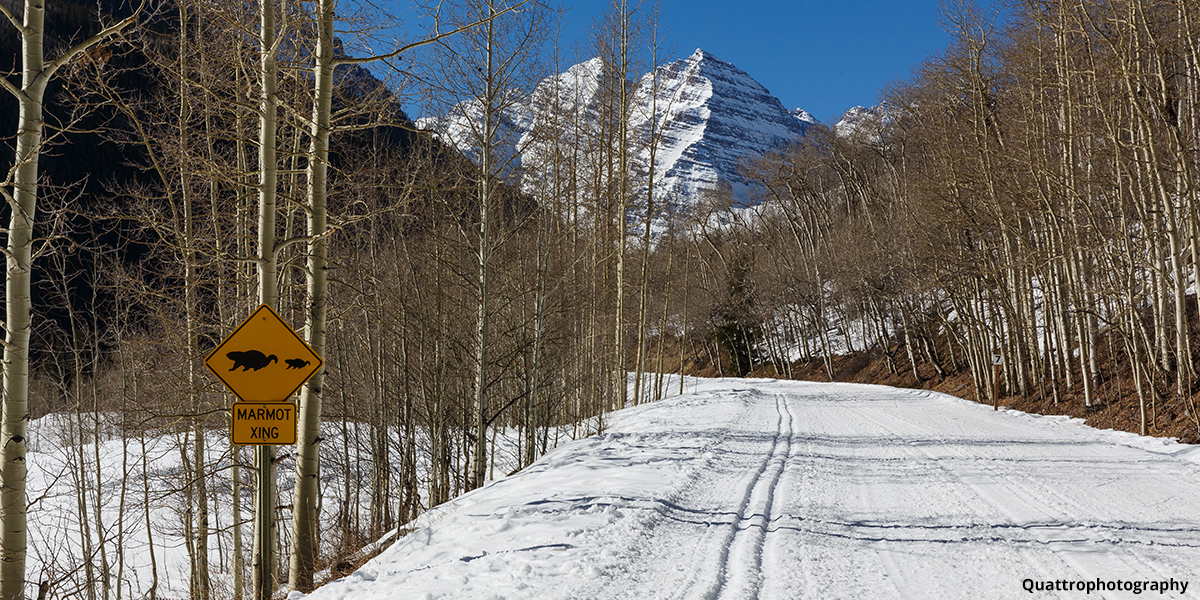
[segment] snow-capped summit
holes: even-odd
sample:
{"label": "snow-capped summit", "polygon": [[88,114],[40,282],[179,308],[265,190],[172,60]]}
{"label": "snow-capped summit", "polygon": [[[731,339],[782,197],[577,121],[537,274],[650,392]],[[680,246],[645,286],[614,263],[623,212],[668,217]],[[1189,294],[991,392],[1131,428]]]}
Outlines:
{"label": "snow-capped summit", "polygon": [[794,117],[807,125],[806,127],[820,122],[812,115],[803,109],[801,108],[797,108],[791,111]]}
{"label": "snow-capped summit", "polygon": [[[652,98],[657,98],[656,112],[662,131],[662,139],[655,159],[660,183],[655,187],[669,199],[685,202],[692,201],[705,189],[715,189],[721,181],[732,186],[735,201],[744,201],[747,181],[739,174],[739,160],[764,154],[788,142],[801,138],[815,120],[803,110],[790,111],[763,86],[738,68],[701,49],[697,49],[691,56],[662,66],[641,79],[638,97],[648,117]],[[648,149],[638,155],[643,164],[648,164]]]}

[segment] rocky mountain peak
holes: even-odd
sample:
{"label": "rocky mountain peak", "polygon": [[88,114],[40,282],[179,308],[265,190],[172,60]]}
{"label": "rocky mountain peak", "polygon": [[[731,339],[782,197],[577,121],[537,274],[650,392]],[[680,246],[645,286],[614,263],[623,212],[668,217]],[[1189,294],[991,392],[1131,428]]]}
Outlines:
{"label": "rocky mountain peak", "polygon": [[[816,120],[802,109],[789,110],[752,76],[701,48],[688,57],[664,64],[639,79],[633,84],[632,129],[636,138],[633,171],[641,176],[641,190],[634,190],[640,202],[647,197],[651,160],[650,141],[654,141],[653,163],[654,201],[659,207],[668,202],[685,208],[696,202],[705,192],[726,185],[732,189],[735,203],[748,203],[747,182],[739,173],[739,163],[744,159],[759,156],[804,136]],[[512,146],[525,170],[523,185],[529,191],[548,180],[544,165],[552,154],[567,148],[586,161],[598,152],[580,146],[596,140],[580,128],[598,127],[603,118],[600,90],[604,72],[603,61],[596,57],[543,80],[520,108],[525,114],[508,116],[504,123],[524,129]],[[535,124],[553,121],[570,130],[559,133],[558,145],[532,134]],[[466,124],[452,118],[438,128],[471,156],[467,141],[456,139]],[[458,111],[464,117],[473,111]]]}
{"label": "rocky mountain peak", "polygon": [[[641,80],[638,97],[644,102],[655,98],[656,109],[644,114],[656,114],[663,135],[655,159],[659,181],[655,190],[665,195],[667,200],[689,203],[694,202],[703,191],[715,189],[724,182],[732,187],[735,202],[745,203],[747,181],[739,174],[739,161],[764,154],[781,145],[803,137],[812,122],[799,118],[750,75],[702,49],[697,49],[691,56],[662,66]],[[638,156],[648,165],[648,150]]]}

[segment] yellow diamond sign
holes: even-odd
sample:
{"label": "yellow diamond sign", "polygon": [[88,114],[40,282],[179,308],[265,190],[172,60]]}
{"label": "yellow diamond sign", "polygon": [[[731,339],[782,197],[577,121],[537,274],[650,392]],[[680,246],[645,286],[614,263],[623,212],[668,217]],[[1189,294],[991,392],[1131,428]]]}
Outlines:
{"label": "yellow diamond sign", "polygon": [[262,304],[242,324],[211,352],[204,363],[242,402],[284,402],[323,365],[323,361],[268,305]]}

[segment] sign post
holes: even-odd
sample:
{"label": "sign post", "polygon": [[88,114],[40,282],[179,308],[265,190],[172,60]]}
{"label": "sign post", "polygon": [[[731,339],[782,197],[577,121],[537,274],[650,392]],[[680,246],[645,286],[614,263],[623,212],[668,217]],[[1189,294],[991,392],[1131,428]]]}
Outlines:
{"label": "sign post", "polygon": [[239,400],[232,405],[230,411],[231,444],[258,446],[258,482],[256,496],[256,554],[262,562],[258,569],[264,580],[256,582],[259,598],[269,598],[272,592],[273,546],[272,531],[275,503],[275,473],[270,446],[295,444],[297,433],[297,404],[288,400],[323,364],[322,359],[267,304],[261,305],[208,355],[204,364]]}
{"label": "sign post", "polygon": [[993,399],[994,411],[998,411],[999,381],[1001,365],[1003,364],[1003,356],[999,353],[993,353]]}

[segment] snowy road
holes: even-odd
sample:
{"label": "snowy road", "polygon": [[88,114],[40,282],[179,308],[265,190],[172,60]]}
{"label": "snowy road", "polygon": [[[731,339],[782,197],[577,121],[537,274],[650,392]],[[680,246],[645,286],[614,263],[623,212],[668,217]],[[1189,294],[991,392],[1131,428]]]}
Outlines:
{"label": "snowy road", "polygon": [[[317,591],[308,598],[492,598],[764,599],[823,598],[1053,598],[1200,597],[1200,465],[1192,447],[1117,432],[1093,430],[1070,420],[1001,411],[935,393],[870,386],[711,379],[687,395],[617,413],[604,434],[559,448],[525,471],[461,497],[427,518],[428,526],[404,538],[360,570]],[[1076,585],[1101,586],[1099,590],[1062,590]]]}

